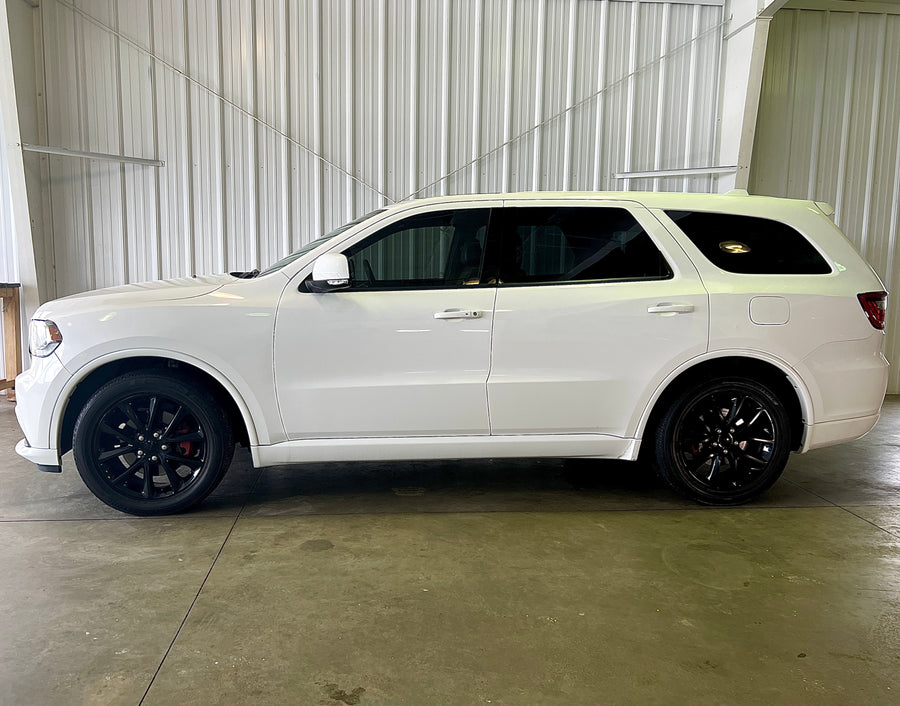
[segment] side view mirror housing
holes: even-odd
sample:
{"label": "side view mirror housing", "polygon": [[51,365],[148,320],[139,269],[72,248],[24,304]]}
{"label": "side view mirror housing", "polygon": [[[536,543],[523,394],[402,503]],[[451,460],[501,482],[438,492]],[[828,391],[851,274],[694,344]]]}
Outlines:
{"label": "side view mirror housing", "polygon": [[345,255],[337,253],[328,253],[321,256],[314,262],[312,276],[305,282],[307,290],[316,293],[324,293],[346,289],[350,287],[349,261]]}

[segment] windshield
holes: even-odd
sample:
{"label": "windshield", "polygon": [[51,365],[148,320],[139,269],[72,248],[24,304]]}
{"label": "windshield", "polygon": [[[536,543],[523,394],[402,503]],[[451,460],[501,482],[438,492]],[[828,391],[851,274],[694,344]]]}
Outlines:
{"label": "windshield", "polygon": [[258,276],[264,276],[279,270],[309,252],[321,245],[326,241],[331,239],[339,235],[354,226],[372,217],[385,211],[387,209],[377,209],[341,226],[334,230],[313,240],[275,263],[266,269],[260,272]]}

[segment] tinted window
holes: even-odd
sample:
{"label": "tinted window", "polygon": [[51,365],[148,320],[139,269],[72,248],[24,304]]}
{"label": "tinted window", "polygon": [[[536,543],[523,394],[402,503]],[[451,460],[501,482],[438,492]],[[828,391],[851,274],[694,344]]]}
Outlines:
{"label": "tinted window", "polygon": [[351,289],[414,289],[471,286],[479,283],[490,209],[469,209],[436,212],[409,217],[393,224],[346,251],[350,263]]}
{"label": "tinted window", "polygon": [[715,213],[679,211],[666,211],[667,214],[713,264],[726,271],[745,274],[825,274],[831,272],[831,267],[805,237],[788,225],[774,220],[740,215]]}
{"label": "tinted window", "polygon": [[503,243],[500,258],[500,279],[502,283],[537,283],[612,280],[664,279],[672,276],[672,271],[653,242],[629,211],[619,208],[587,207],[525,207],[503,209]]}

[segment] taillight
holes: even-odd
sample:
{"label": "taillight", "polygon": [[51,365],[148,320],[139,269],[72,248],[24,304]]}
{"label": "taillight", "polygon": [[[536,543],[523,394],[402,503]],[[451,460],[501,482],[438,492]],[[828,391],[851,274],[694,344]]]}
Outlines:
{"label": "taillight", "polygon": [[877,292],[862,293],[858,294],[858,299],[870,322],[875,329],[883,330],[885,327],[885,321],[887,302],[887,293],[883,291]]}

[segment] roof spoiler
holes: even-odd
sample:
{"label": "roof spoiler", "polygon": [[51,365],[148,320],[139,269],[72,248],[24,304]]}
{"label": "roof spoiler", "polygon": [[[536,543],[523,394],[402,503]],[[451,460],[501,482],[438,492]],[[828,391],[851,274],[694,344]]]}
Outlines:
{"label": "roof spoiler", "polygon": [[815,201],[814,203],[825,216],[830,217],[835,213],[835,208],[827,202]]}

